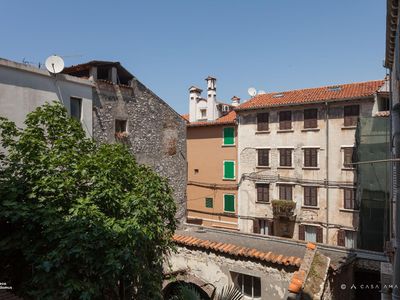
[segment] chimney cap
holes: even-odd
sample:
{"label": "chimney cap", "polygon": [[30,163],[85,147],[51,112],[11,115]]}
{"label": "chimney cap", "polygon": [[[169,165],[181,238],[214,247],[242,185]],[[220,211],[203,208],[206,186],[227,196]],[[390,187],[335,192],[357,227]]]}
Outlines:
{"label": "chimney cap", "polygon": [[232,101],[237,100],[235,101],[240,101],[241,98],[237,97],[238,96],[233,96],[231,99]]}
{"label": "chimney cap", "polygon": [[203,90],[195,86],[191,86],[189,89],[190,92],[197,92],[201,93],[202,91]]}
{"label": "chimney cap", "polygon": [[216,78],[211,76],[209,76],[205,79],[206,81],[211,80],[216,80]]}

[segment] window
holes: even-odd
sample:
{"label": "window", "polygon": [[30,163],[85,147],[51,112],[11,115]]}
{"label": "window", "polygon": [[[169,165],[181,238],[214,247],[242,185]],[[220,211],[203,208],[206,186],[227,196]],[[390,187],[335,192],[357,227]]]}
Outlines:
{"label": "window", "polygon": [[343,148],[343,167],[346,168],[353,168],[352,162],[353,164],[354,160],[354,148],[352,147],[345,147],[347,148]]}
{"label": "window", "polygon": [[389,98],[383,97],[382,96],[379,100],[378,105],[378,111],[389,111],[390,107]]}
{"label": "window", "polygon": [[304,151],[304,167],[318,167],[318,149],[316,148],[305,148]]}
{"label": "window", "polygon": [[273,235],[273,220],[260,219],[256,219],[255,221],[254,219],[254,225],[253,232],[265,235]]}
{"label": "window", "polygon": [[257,202],[269,202],[269,184],[256,184],[257,194]]}
{"label": "window", "polygon": [[258,114],[257,115],[257,131],[268,131],[269,129],[269,114],[267,113],[260,113]]}
{"label": "window", "polygon": [[292,112],[290,111],[282,111],[280,112],[279,113],[279,129],[282,130],[287,130],[292,128],[292,119],[291,121],[292,116]]}
{"label": "window", "polygon": [[122,133],[127,132],[127,121],[125,120],[120,120],[116,119],[115,122],[115,133]]}
{"label": "window", "polygon": [[225,194],[224,197],[224,211],[227,212],[235,212],[235,196],[232,194]]}
{"label": "window", "polygon": [[243,295],[245,300],[246,299],[261,299],[261,281],[259,277],[256,277],[244,274],[238,273],[232,273],[233,280],[236,286]]}
{"label": "window", "polygon": [[344,230],[340,229],[339,231],[338,229],[337,242],[338,246],[343,246],[347,248],[356,248],[356,232],[347,230]]}
{"label": "window", "polygon": [[318,127],[318,123],[317,120],[318,110],[316,109],[305,109],[304,112],[304,128],[316,128]]}
{"label": "window", "polygon": [[206,199],[205,197],[205,207],[208,208],[213,208],[213,198],[211,198],[207,197]]}
{"label": "window", "polygon": [[70,111],[71,117],[79,121],[81,121],[82,107],[82,99],[73,97],[71,97],[70,100]]}
{"label": "window", "polygon": [[235,136],[234,138],[235,132],[235,128],[233,127],[225,127],[227,128],[223,128],[223,145],[234,145],[235,143]]}
{"label": "window", "polygon": [[293,186],[291,185],[284,184],[280,184],[279,187],[279,199],[281,200],[285,200],[292,201],[292,190]]}
{"label": "window", "polygon": [[202,119],[206,119],[207,117],[207,110],[205,109],[200,109],[201,120]]}
{"label": "window", "polygon": [[304,189],[304,205],[309,206],[317,206],[317,195],[318,189],[317,187],[305,186]]}
{"label": "window", "polygon": [[347,209],[354,209],[354,210],[358,209],[355,201],[356,195],[356,190],[351,188],[345,188],[344,191],[344,208]]}
{"label": "window", "polygon": [[358,121],[359,113],[359,105],[353,105],[349,106],[345,106],[344,109],[344,126],[356,126]]}
{"label": "window", "polygon": [[269,166],[269,149],[257,149],[258,162],[258,166]]}
{"label": "window", "polygon": [[323,237],[322,228],[317,226],[304,225],[300,224],[302,225],[299,225],[299,240],[304,240],[309,242],[318,243],[322,243],[323,241]]}
{"label": "window", "polygon": [[293,149],[288,149],[284,148],[286,149],[279,149],[280,157],[280,166],[291,167],[292,165],[292,153]]}
{"label": "window", "polygon": [[235,162],[233,161],[224,161],[223,179],[235,179]]}

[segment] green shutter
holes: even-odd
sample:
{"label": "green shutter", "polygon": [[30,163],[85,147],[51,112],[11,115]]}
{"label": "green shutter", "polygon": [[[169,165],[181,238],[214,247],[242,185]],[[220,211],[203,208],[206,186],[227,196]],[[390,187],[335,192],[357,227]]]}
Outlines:
{"label": "green shutter", "polygon": [[229,195],[224,195],[224,211],[231,212],[235,212],[235,206],[234,201],[235,203],[235,197],[236,196],[232,195],[227,194]]}
{"label": "green shutter", "polygon": [[234,135],[234,127],[228,127],[223,129],[224,143],[224,145],[233,145],[235,144]]}
{"label": "green shutter", "polygon": [[208,208],[213,208],[213,198],[205,198],[205,207]]}
{"label": "green shutter", "polygon": [[234,161],[224,161],[224,171],[223,178],[226,179],[234,179],[235,177],[235,173],[234,169],[235,165]]}

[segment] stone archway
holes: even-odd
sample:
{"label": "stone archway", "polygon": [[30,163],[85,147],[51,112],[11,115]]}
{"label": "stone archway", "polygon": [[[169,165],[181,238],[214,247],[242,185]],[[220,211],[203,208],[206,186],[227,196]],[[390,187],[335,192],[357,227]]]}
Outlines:
{"label": "stone archway", "polygon": [[177,294],[179,287],[183,285],[189,286],[195,289],[200,295],[202,300],[209,300],[213,297],[215,290],[215,286],[209,283],[207,283],[201,279],[193,275],[187,274],[179,274],[172,278],[163,281],[163,293],[164,299],[169,299]]}

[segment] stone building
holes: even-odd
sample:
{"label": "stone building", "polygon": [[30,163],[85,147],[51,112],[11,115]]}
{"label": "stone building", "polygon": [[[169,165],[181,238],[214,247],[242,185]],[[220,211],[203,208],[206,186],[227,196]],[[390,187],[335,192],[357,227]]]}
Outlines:
{"label": "stone building", "polygon": [[206,78],[207,84],[207,98],[201,98],[202,89],[192,86],[189,90],[189,99],[190,105],[189,114],[185,116],[187,120],[188,186],[187,187],[187,221],[207,226],[233,229],[237,229],[237,207],[238,203],[237,196],[237,138],[236,113],[231,109],[239,104],[240,98],[232,97],[232,105],[225,104],[217,101],[216,90],[216,79],[210,76]]}
{"label": "stone building", "polygon": [[258,95],[237,108],[238,120],[238,157],[240,185],[239,190],[239,230],[246,232],[252,232],[353,248],[357,248],[357,232],[359,228],[359,198],[356,192],[356,175],[354,163],[355,134],[359,116],[371,116],[381,110],[387,110],[388,96],[378,90],[385,84],[383,80],[364,82]]}
{"label": "stone building", "polygon": [[178,206],[177,218],[182,221],[185,217],[186,201],[186,121],[165,102],[144,85],[118,62],[98,61],[90,62],[65,68],[63,73],[82,78],[89,78],[93,83],[93,138],[100,143],[111,143],[118,142],[125,143],[133,154],[138,162],[150,166],[160,175],[167,178],[173,190]]}

